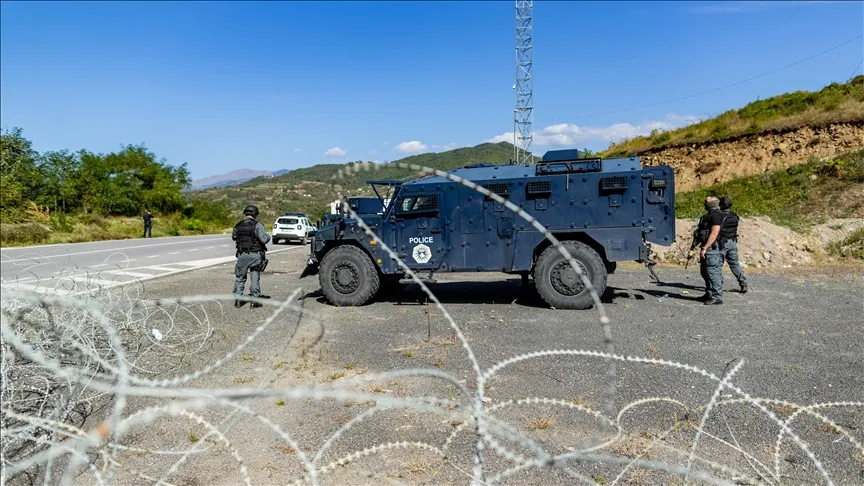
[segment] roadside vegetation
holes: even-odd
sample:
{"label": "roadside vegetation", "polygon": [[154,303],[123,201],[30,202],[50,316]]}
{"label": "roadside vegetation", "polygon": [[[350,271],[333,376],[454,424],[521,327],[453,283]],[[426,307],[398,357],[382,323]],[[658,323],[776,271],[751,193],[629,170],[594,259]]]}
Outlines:
{"label": "roadside vegetation", "polygon": [[848,257],[861,260],[864,260],[864,227],[862,227],[852,233],[842,240],[833,241],[827,245],[827,250],[830,255],[844,257]]}
{"label": "roadside vegetation", "polygon": [[[828,160],[812,159],[785,169],[757,175],[741,177],[709,187],[676,194],[676,217],[681,218],[697,218],[704,212],[703,203],[706,196],[710,194],[731,196],[733,203],[733,210],[742,216],[768,216],[776,224],[800,231],[813,225],[823,223],[830,218],[864,218],[864,148],[858,148],[841,154]],[[862,235],[860,234],[846,245],[861,244]]]}
{"label": "roadside vegetation", "polygon": [[833,83],[816,92],[796,91],[753,102],[739,109],[727,111],[716,117],[672,131],[654,131],[649,136],[639,137],[612,146],[602,153],[602,157],[610,157],[637,154],[668,147],[690,144],[707,144],[765,132],[794,130],[806,126],[822,126],[836,123],[864,121],[864,75],[860,75],[845,83]]}
{"label": "roadside vegetation", "polygon": [[72,152],[66,150],[37,153],[19,128],[2,131],[0,142],[0,245],[8,246],[92,241],[140,237],[143,232],[142,212],[146,208],[154,215],[152,236],[162,236],[221,232],[232,224],[231,212],[225,206],[204,201],[187,201],[181,191],[191,183],[185,163],[175,167],[158,158],[144,146],[129,145],[114,153],[98,154],[83,150]]}

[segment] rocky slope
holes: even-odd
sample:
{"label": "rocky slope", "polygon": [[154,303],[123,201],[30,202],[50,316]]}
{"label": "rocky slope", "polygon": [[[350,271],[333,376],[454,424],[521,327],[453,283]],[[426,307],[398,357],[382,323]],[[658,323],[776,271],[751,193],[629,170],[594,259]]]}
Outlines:
{"label": "rocky slope", "polygon": [[826,158],[853,148],[864,146],[864,123],[842,123],[819,128],[805,127],[789,132],[764,134],[711,144],[679,146],[639,154],[645,165],[668,164],[676,169],[676,191],[686,191],[727,181],[733,178],[785,168],[813,157]]}
{"label": "rocky slope", "polygon": [[[864,227],[864,219],[858,218],[830,220],[813,228],[806,234],[797,233],[788,228],[773,224],[768,217],[742,218],[739,227],[739,259],[743,267],[765,267],[798,265],[815,263],[823,258],[830,260],[826,255],[825,248],[831,241],[843,239],[858,228]],[[652,258],[659,262],[685,263],[691,241],[693,229],[697,223],[697,219],[678,219],[676,223],[676,242],[670,246],[652,245]],[[697,264],[697,260],[693,259],[691,265]]]}

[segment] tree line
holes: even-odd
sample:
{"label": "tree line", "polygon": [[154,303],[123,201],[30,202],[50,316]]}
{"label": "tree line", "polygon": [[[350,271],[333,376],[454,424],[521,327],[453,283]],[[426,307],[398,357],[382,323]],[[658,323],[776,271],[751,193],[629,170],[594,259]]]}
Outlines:
{"label": "tree line", "polygon": [[74,152],[68,150],[50,151],[41,154],[32,148],[32,142],[23,136],[22,129],[18,127],[0,132],[0,217],[4,223],[27,221],[27,208],[35,204],[50,211],[66,213],[79,212],[113,216],[139,216],[145,208],[152,212],[171,213],[184,210],[187,205],[181,190],[189,186],[192,181],[185,163],[178,166],[169,165],[164,159],[159,159],[143,145],[126,145],[119,151],[106,154],[94,153],[84,149]]}

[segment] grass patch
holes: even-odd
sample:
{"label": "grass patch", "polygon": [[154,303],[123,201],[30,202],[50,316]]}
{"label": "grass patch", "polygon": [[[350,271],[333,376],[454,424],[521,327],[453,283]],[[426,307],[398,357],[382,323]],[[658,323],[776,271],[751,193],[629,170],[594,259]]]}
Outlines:
{"label": "grass patch", "polygon": [[623,156],[687,144],[713,143],[734,138],[767,132],[795,130],[804,126],[823,126],[827,124],[858,121],[864,120],[864,75],[860,75],[845,83],[833,83],[816,92],[796,91],[753,102],[740,109],[728,111],[716,117],[677,130],[662,132],[654,131],[648,136],[640,137],[612,146],[602,153],[603,157]]}
{"label": "grass patch", "polygon": [[[736,178],[713,186],[676,194],[676,218],[697,218],[704,213],[703,200],[709,194],[730,196],[733,201],[733,210],[742,216],[768,216],[776,223],[799,231],[828,217],[852,217],[864,211],[863,203],[853,196],[845,200],[842,195],[847,194],[850,188],[864,184],[864,149],[856,149],[842,154],[830,160],[823,161],[813,158],[804,163],[767,173]],[[853,240],[845,246],[855,245]]]}
{"label": "grass patch", "polygon": [[[143,222],[138,217],[104,217],[92,214],[67,215],[62,213],[56,213],[47,218],[43,218],[39,221],[23,223],[0,223],[0,246],[7,247],[46,244],[76,243],[98,241],[141,238],[143,234]],[[152,237],[178,236],[208,234],[218,234],[230,230],[230,225],[220,223],[206,222],[177,213],[153,218]]]}
{"label": "grass patch", "polygon": [[556,422],[556,417],[553,415],[550,416],[531,419],[526,422],[529,428],[536,430],[545,430],[553,426]]}
{"label": "grass patch", "polygon": [[864,227],[862,227],[852,233],[842,240],[830,242],[827,246],[827,250],[830,255],[840,257],[846,257],[855,259],[864,260]]}

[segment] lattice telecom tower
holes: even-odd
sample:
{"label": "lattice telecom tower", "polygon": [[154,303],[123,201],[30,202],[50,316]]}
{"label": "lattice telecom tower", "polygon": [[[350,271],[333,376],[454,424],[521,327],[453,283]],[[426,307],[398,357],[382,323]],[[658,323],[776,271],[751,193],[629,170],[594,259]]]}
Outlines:
{"label": "lattice telecom tower", "polygon": [[532,20],[533,0],[516,0],[516,82],[515,86],[516,94],[516,106],[514,112],[514,162],[518,164],[531,164],[535,161],[529,150],[533,139],[533,82],[532,69],[533,65],[532,42]]}

